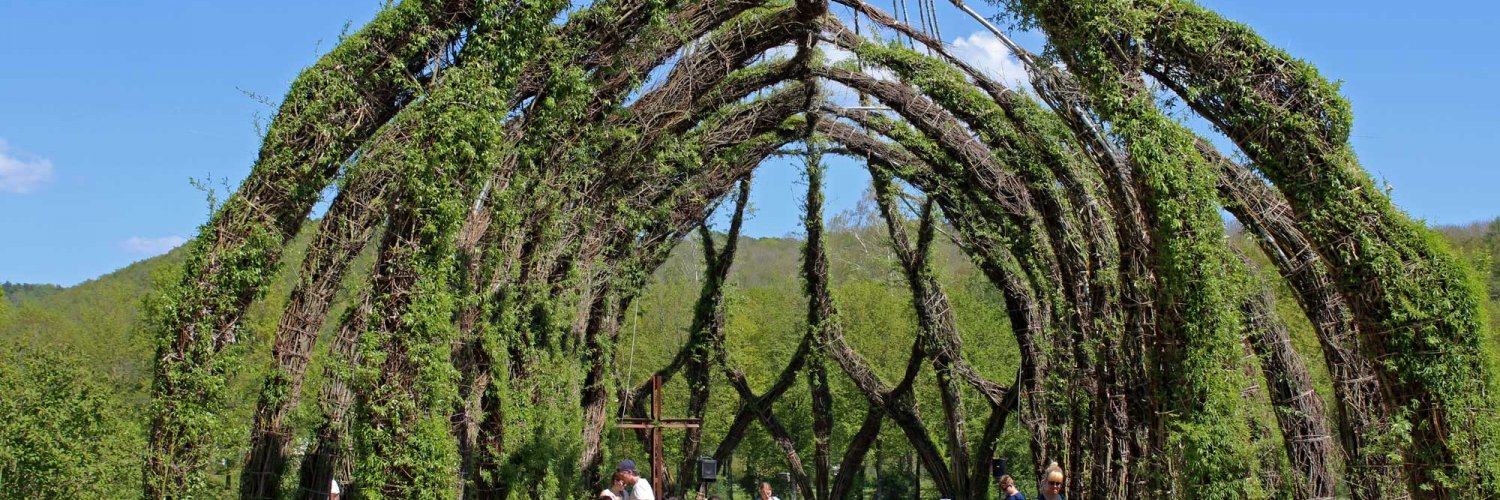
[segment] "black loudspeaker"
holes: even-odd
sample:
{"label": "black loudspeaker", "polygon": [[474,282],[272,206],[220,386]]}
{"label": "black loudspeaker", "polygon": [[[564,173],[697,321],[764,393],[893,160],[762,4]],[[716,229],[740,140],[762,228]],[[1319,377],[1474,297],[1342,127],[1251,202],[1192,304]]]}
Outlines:
{"label": "black loudspeaker", "polygon": [[718,464],[713,458],[707,457],[700,457],[698,461],[700,472],[700,480],[704,482],[713,482],[717,480]]}
{"label": "black loudspeaker", "polygon": [[995,478],[998,478],[1005,475],[1008,475],[1008,464],[1006,459],[1001,458],[997,458],[992,461],[992,473]]}

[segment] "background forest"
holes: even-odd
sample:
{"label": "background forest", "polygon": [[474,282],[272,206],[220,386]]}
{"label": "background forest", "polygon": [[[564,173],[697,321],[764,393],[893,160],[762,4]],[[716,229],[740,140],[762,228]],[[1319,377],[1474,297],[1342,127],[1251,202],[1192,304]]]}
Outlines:
{"label": "background forest", "polygon": [[[183,259],[181,248],[72,287],[5,283],[0,308],[0,395],[0,495],[7,498],[72,495],[125,498],[138,492],[149,395],[152,343],[137,326],[143,301],[160,276],[173,276]],[[909,340],[916,326],[908,291],[873,202],[867,200],[857,209],[832,216],[827,239],[835,297],[846,308],[842,318],[848,340],[888,380],[898,379],[910,350]],[[806,299],[798,270],[802,240],[791,234],[783,238],[743,238],[729,279],[727,337],[731,362],[742,369],[757,392],[763,390],[781,370],[806,326]],[[670,259],[655,272],[646,294],[629,313],[618,344],[611,385],[635,385],[668,362],[685,342],[705,267],[697,243],[681,241]],[[966,357],[990,380],[1009,385],[1015,378],[1020,357],[998,292],[951,242],[939,237],[933,267],[953,302]],[[279,279],[243,320],[245,368],[230,379],[232,412],[223,442],[245,443],[260,381],[269,367],[271,337],[314,226],[310,224],[289,248]],[[885,426],[862,476],[864,494],[910,499],[922,480],[908,443],[895,426]],[[1500,219],[1491,222],[1435,228],[1487,280],[1491,317],[1500,318]],[[735,484],[743,496],[756,481],[771,480],[782,491],[791,491],[776,475],[784,469],[784,455],[762,428],[753,427],[714,489],[724,494]],[[1296,350],[1304,356],[1319,394],[1334,408],[1331,383],[1312,328],[1288,288],[1277,285],[1278,313],[1291,329]],[[860,425],[864,410],[861,399],[845,377],[833,378],[834,404],[862,406],[835,409],[834,449],[840,449]],[[802,378],[777,411],[802,448],[812,448],[810,397]],[[718,442],[740,403],[731,390],[714,391],[705,422],[705,449]],[[246,449],[221,449],[216,452],[223,497],[233,496]],[[1012,422],[1002,435],[998,456],[1018,465],[1030,462],[1024,431]],[[638,440],[621,430],[607,431],[608,458],[646,459]],[[940,405],[931,367],[924,367],[916,395],[921,407],[935,412]],[[687,390],[679,376],[665,387],[667,416],[684,413]],[[300,438],[306,440],[319,419],[315,401],[307,399],[295,417]],[[1263,273],[1276,273],[1246,234],[1232,229],[1231,236]],[[1253,387],[1246,391],[1248,403],[1263,415],[1266,432],[1277,432],[1264,391]],[[347,281],[366,280],[373,255],[367,249]],[[319,390],[322,356],[313,356],[307,391]],[[983,426],[982,398],[967,397],[973,426]],[[678,436],[667,434],[669,465],[678,462]],[[1273,439],[1260,452],[1281,454]],[[1022,490],[1032,496],[1034,483],[1021,480]],[[342,298],[335,305],[335,318],[349,300]]]}

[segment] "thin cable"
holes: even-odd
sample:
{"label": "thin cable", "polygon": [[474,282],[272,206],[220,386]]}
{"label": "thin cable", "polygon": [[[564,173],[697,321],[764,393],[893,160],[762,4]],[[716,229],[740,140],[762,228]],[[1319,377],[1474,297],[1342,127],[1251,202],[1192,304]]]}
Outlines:
{"label": "thin cable", "polygon": [[[943,38],[937,19],[938,20],[936,5],[936,0],[926,0],[933,31],[933,34],[940,42]],[[929,47],[929,52],[931,51]]]}
{"label": "thin cable", "polygon": [[[921,32],[925,34],[930,34],[928,17],[925,2],[927,0],[915,0],[919,16],[919,24]],[[931,49],[927,47],[926,51],[929,56],[932,54]]]}
{"label": "thin cable", "polygon": [[855,6],[848,6],[851,12],[851,16],[853,19],[853,25],[854,31],[856,35],[861,35],[860,11]]}
{"label": "thin cable", "polygon": [[[904,24],[911,25],[909,11],[906,6],[905,0],[894,0],[900,3],[899,11]],[[906,37],[907,44],[909,49],[914,49],[914,43],[910,36]],[[895,6],[893,2],[893,7]]]}
{"label": "thin cable", "polygon": [[[635,347],[638,336],[639,312],[639,300],[634,301],[634,317],[632,323],[632,337],[629,362],[628,364],[626,377],[627,383],[633,382],[633,371],[635,356]],[[626,402],[622,397],[621,402],[620,418],[625,418],[626,408]]]}

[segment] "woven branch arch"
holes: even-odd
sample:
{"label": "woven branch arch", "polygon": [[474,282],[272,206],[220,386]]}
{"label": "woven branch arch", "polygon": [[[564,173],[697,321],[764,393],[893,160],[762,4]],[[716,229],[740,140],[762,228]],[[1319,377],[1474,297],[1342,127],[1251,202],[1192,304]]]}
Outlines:
{"label": "woven branch arch", "polygon": [[[272,124],[252,174],[193,240],[183,274],[150,301],[147,329],[159,341],[145,492],[155,498],[202,494],[242,314],[264,291],[284,247],[308,217],[320,191],[337,187],[279,324],[241,479],[243,498],[277,498],[294,451],[289,415],[298,404],[317,334],[356,255],[372,245],[377,256],[371,279],[336,327],[320,406],[326,419],[300,463],[298,496],[324,496],[328,478],[351,479],[361,497],[573,496],[597,480],[612,394],[607,372],[626,311],[678,241],[699,232],[707,269],[687,344],[661,375],[689,380],[691,413],[701,416],[716,377],[726,379],[743,406],[712,455],[726,459],[750,425],[761,425],[778,441],[806,498],[844,498],[879,428],[890,422],[907,437],[943,496],[982,499],[996,439],[1013,411],[1030,437],[1034,472],[1055,460],[1071,472],[1066,489],[1074,497],[1130,498],[1154,495],[1257,499],[1284,490],[1306,498],[1450,498],[1500,495],[1500,439],[1484,315],[1466,268],[1372,186],[1347,145],[1348,106],[1316,71],[1238,25],[1185,0],[1003,0],[1004,14],[1045,33],[1058,61],[1015,50],[1031,71],[1033,93],[1006,88],[947,51],[940,39],[860,0],[836,0],[850,14],[831,13],[828,1],[598,0],[558,20],[568,1],[407,0],[389,7],[298,78]],[[808,146],[809,191],[804,275],[811,328],[770,390],[756,394],[724,351],[724,293],[754,168],[792,142]],[[866,160],[919,324],[904,379],[883,382],[842,338],[822,240],[820,156],[833,151]],[[1001,293],[1022,354],[1019,375],[1010,387],[982,377],[960,353],[962,336],[925,261],[937,227],[943,225]],[[1335,388],[1337,411],[1324,410],[1264,291],[1227,244],[1219,209],[1227,210],[1253,234],[1314,324]],[[849,377],[869,410],[833,475],[827,377]],[[1252,163],[1238,164],[1158,109],[1146,76],[1172,90],[1229,138]],[[812,470],[772,409],[803,373],[814,394]],[[935,435],[910,391],[924,362],[936,372],[946,435]],[[923,193],[915,242],[894,200],[895,178]],[[1267,477],[1251,443],[1270,439],[1292,465],[1294,477]],[[991,410],[984,430],[966,429],[959,385],[977,391]],[[728,237],[717,244],[703,221],[731,195],[734,215]],[[1262,384],[1278,416],[1272,433],[1247,408]],[[847,86],[881,109],[848,107],[828,98],[827,84]],[[845,26],[848,18],[887,30],[908,44],[878,42]],[[635,379],[612,396],[633,409],[641,391]],[[669,491],[692,489],[691,463],[683,463]],[[855,53],[853,63],[828,64],[820,46]],[[697,456],[702,436],[692,431],[682,442],[685,457]],[[790,58],[765,55],[786,44],[796,48]]]}

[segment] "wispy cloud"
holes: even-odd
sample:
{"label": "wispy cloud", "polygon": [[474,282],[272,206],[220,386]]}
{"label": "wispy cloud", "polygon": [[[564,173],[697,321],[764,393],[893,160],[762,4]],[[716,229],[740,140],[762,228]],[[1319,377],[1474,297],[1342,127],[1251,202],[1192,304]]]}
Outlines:
{"label": "wispy cloud", "polygon": [[131,253],[144,256],[154,256],[164,253],[185,243],[187,239],[181,236],[169,236],[157,238],[131,237],[121,243],[122,248]]}
{"label": "wispy cloud", "polygon": [[1003,42],[990,33],[984,32],[976,32],[968,36],[956,39],[952,45],[953,54],[998,81],[1013,89],[1029,88],[1029,75],[1024,66]]}
{"label": "wispy cloud", "polygon": [[763,57],[768,60],[782,58],[790,58],[794,56],[796,52],[796,46],[791,44],[785,44],[779,46],[773,47],[763,53]]}
{"label": "wispy cloud", "polygon": [[831,44],[819,45],[824,53],[828,64],[836,64],[854,57],[853,53],[840,47]]}
{"label": "wispy cloud", "polygon": [[[830,80],[826,80],[820,83],[828,94],[830,101],[838,105],[847,107],[860,105],[857,91],[840,83]],[[823,44],[818,46],[823,52],[828,64],[838,64],[856,57],[855,53],[830,44]],[[896,81],[899,77],[892,71],[883,67],[871,65],[863,66],[863,72],[874,79],[886,81]]]}
{"label": "wispy cloud", "polygon": [[11,152],[7,143],[4,139],[0,139],[0,192],[7,192],[21,194],[31,192],[41,185],[51,180],[53,176],[53,166],[51,161],[43,158],[24,157],[19,154]]}

